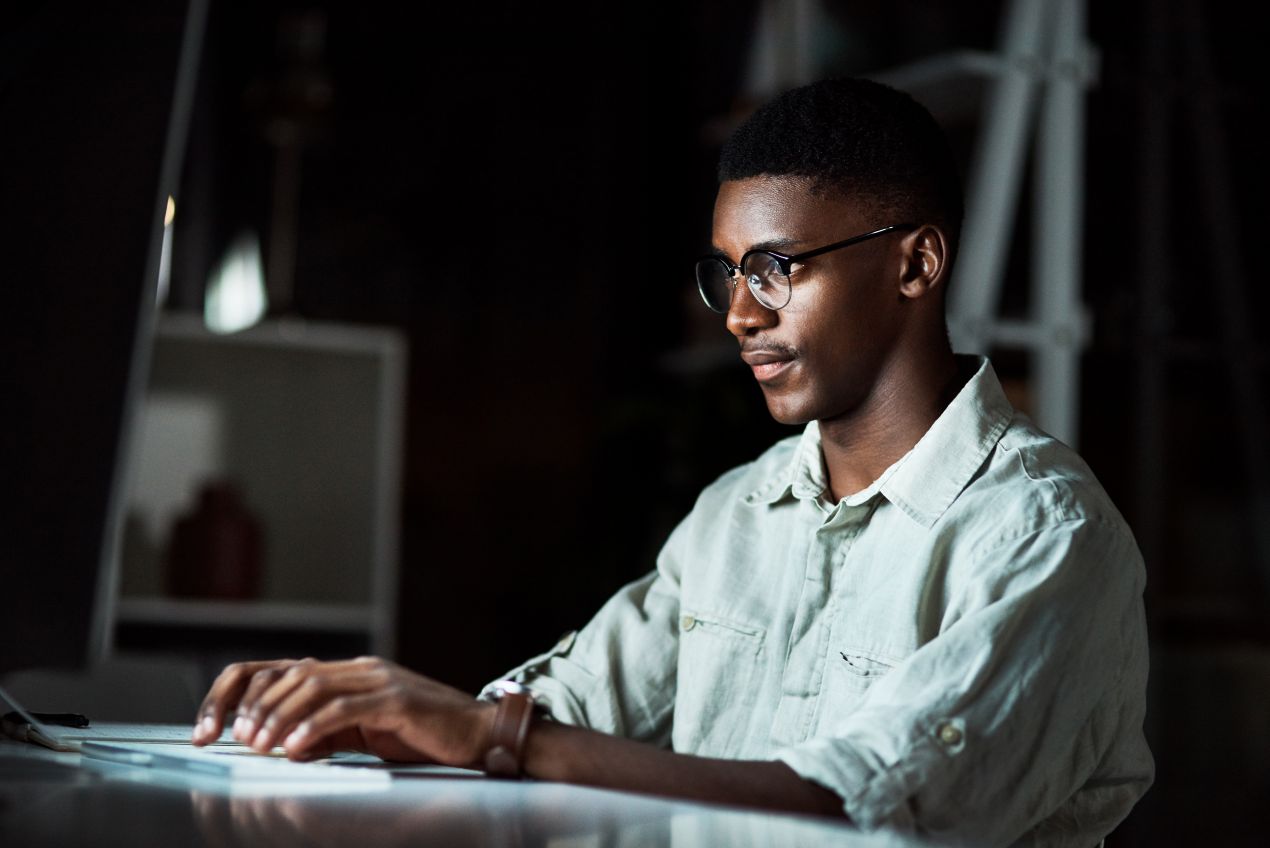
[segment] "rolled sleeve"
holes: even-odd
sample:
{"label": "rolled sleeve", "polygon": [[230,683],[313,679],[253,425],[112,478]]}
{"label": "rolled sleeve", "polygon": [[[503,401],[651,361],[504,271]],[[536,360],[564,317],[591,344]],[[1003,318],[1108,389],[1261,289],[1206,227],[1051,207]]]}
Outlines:
{"label": "rolled sleeve", "polygon": [[[529,660],[504,676],[526,684],[545,697],[551,717],[562,722],[663,745],[668,741],[674,704],[677,643],[678,592],[674,577],[662,567],[618,591],[582,630],[565,635],[552,649]],[[481,693],[487,696],[492,684]]]}
{"label": "rolled sleeve", "polygon": [[[948,607],[941,632],[871,686],[857,707],[831,722],[832,733],[777,751],[776,756],[804,777],[838,793],[848,816],[865,828],[884,826],[944,836],[971,844],[1008,844],[1068,803],[1078,836],[1113,828],[1151,782],[1151,759],[1139,760],[1134,777],[1116,787],[1098,786],[1099,800],[1082,810],[1082,787],[1095,784],[1097,769],[1109,759],[1140,748],[1118,745],[1122,739],[1141,736],[1147,658],[1141,600],[1143,572],[1136,546],[1123,529],[1093,519],[1066,521],[1005,542],[978,556],[979,579],[969,582]],[[1107,804],[1107,791],[1123,793],[1124,804]],[[1089,821],[1088,815],[1108,817],[1106,821]]]}

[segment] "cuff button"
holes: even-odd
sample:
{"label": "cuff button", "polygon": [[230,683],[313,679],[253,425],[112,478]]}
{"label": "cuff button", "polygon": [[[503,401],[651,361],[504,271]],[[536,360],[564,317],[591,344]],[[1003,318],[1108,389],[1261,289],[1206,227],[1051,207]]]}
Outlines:
{"label": "cuff button", "polygon": [[951,722],[945,722],[939,726],[937,733],[940,741],[944,744],[950,746],[955,746],[959,744],[963,741],[963,731]]}

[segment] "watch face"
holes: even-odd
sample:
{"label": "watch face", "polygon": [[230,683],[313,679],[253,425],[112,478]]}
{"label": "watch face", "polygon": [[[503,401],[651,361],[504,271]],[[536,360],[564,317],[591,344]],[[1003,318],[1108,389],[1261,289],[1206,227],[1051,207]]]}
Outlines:
{"label": "watch face", "polygon": [[528,687],[518,682],[510,680],[501,680],[495,683],[495,689],[496,695],[500,697],[506,694],[520,694],[531,695],[533,694]]}
{"label": "watch face", "polygon": [[536,712],[541,715],[548,714],[550,707],[549,697],[527,685],[511,680],[501,680],[495,682],[489,695],[492,700],[496,701],[508,694],[518,694],[528,696],[533,704]]}

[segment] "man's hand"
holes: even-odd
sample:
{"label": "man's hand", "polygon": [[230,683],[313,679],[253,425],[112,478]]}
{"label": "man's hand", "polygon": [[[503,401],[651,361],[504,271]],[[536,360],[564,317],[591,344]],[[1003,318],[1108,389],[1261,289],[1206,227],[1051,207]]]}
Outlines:
{"label": "man's hand", "polygon": [[263,753],[281,744],[290,759],[309,759],[338,750],[361,750],[394,761],[431,762],[478,769],[492,726],[495,707],[462,692],[373,656],[344,661],[322,662],[311,659],[236,663],[227,667],[217,678],[199,710],[192,741],[200,747],[218,738],[229,711],[238,710],[232,733],[236,739]]}

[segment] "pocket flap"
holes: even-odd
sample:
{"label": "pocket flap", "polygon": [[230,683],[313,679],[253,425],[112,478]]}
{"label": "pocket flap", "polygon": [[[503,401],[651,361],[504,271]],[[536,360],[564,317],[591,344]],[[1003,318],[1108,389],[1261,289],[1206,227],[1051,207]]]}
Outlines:
{"label": "pocket flap", "polygon": [[893,660],[875,653],[858,649],[847,648],[839,651],[839,655],[844,669],[850,673],[862,677],[870,678],[882,676],[891,670],[897,662]]}

